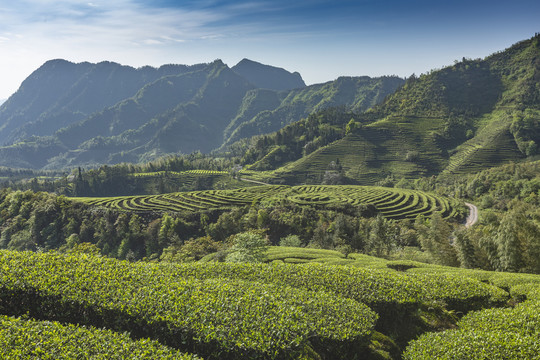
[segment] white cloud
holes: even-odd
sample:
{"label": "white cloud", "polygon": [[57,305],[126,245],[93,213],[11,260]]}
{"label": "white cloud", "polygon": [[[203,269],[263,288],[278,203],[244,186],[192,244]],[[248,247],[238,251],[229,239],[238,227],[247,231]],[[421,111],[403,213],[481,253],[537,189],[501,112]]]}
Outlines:
{"label": "white cloud", "polygon": [[[0,8],[0,99],[10,96],[29,74],[49,59],[62,58],[76,62],[85,61],[96,62],[107,60],[134,66],[152,65],[156,66],[167,63],[191,64],[220,58],[231,65],[245,57],[300,72],[308,82],[319,82],[333,79],[334,74],[391,74],[408,75],[430,70],[429,62],[438,65],[445,60],[440,56],[479,56],[456,47],[468,42],[479,53],[488,41],[493,49],[501,49],[532,34],[537,26],[537,19],[529,26],[532,30],[521,30],[525,37],[515,35],[514,24],[509,24],[507,28],[501,27],[498,36],[493,36],[491,26],[481,26],[485,35],[471,36],[468,29],[465,37],[458,31],[452,31],[453,37],[443,36],[440,29],[431,26],[428,31],[420,29],[413,20],[410,27],[376,26],[377,17],[364,21],[358,21],[356,12],[347,11],[329,16],[322,11],[315,20],[310,17],[309,7],[328,4],[328,0],[262,0],[189,0],[175,1],[175,7],[162,8],[154,6],[154,0],[3,0]],[[426,41],[414,42],[418,37],[428,33],[438,43],[445,44],[446,54],[429,53],[421,57],[416,56],[423,49],[431,49],[433,44]],[[343,24],[347,24],[347,29],[335,29]]]}
{"label": "white cloud", "polygon": [[74,61],[96,61],[109,60],[139,66],[149,63],[155,65],[172,61],[164,55],[181,51],[178,47],[188,42],[202,39],[207,36],[214,36],[216,32],[210,24],[227,19],[227,15],[206,10],[188,9],[165,9],[146,7],[131,0],[102,1],[98,0],[89,3],[73,0],[20,0],[1,5],[0,12],[0,98],[6,97],[13,93],[24,79],[45,61],[54,58],[64,58]]}

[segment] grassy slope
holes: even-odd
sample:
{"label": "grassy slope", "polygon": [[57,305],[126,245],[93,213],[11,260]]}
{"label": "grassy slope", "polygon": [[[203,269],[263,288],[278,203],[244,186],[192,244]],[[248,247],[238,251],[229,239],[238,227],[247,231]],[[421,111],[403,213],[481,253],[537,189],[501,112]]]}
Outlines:
{"label": "grassy slope", "polygon": [[[424,138],[426,132],[438,130],[440,126],[436,119],[404,117],[394,118],[389,117],[364,127],[360,132],[348,135],[342,139],[315,151],[307,156],[276,170],[273,175],[279,178],[283,178],[292,183],[300,182],[304,179],[320,179],[326,170],[331,161],[339,160],[343,167],[347,177],[362,184],[372,184],[391,174],[397,177],[411,178],[432,175],[445,166],[446,160],[440,156],[441,151],[437,147],[432,137]],[[407,154],[418,152],[418,157],[413,161],[407,160]]]}

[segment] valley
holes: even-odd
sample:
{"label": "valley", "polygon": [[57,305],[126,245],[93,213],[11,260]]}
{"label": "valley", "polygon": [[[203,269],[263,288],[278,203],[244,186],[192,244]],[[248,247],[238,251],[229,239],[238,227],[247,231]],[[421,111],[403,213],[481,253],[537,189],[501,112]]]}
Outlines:
{"label": "valley", "polygon": [[481,59],[468,59],[406,79],[395,76],[342,76],[330,82],[307,85],[300,74],[245,58],[230,67],[221,60],[200,64],[133,67],[111,62],[77,63],[59,59],[48,61],[30,75],[0,109],[0,358],[215,359],[391,360],[406,359],[539,359],[540,350],[540,112],[540,34]]}

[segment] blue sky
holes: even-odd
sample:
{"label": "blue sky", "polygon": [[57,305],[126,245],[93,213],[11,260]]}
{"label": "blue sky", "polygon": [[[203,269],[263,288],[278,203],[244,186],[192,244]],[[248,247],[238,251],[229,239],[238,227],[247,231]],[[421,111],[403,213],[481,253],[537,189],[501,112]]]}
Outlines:
{"label": "blue sky", "polygon": [[455,59],[484,57],[540,32],[540,2],[536,0],[489,1],[479,0],[428,1],[368,0],[266,0],[198,0],[177,1],[167,0],[87,0],[0,0],[0,99],[9,97],[29,74],[49,59],[62,58],[76,62],[86,61],[95,62],[107,60],[137,67],[145,65],[157,66],[168,63],[191,64],[212,61],[219,58],[230,66],[245,58],[300,72],[307,84],[325,82],[343,75],[398,75],[404,77],[452,64]]}

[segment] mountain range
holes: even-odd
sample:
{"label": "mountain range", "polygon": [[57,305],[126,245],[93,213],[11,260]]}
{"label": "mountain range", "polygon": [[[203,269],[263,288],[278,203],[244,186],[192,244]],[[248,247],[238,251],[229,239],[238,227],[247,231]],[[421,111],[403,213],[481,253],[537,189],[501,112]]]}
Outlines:
{"label": "mountain range", "polygon": [[372,184],[387,179],[412,179],[424,176],[450,176],[474,172],[511,161],[540,157],[540,34],[482,59],[463,59],[449,66],[403,80],[394,76],[378,77],[341,77],[328,83],[306,86],[299,74],[245,59],[231,68],[219,60],[207,64],[133,68],[111,63],[75,64],[62,60],[49,61],[24,81],[20,89],[0,107],[0,165],[42,169],[147,161],[169,154],[218,151],[239,157],[245,169],[265,172],[266,180],[290,183],[319,182],[329,170],[339,169],[344,180],[351,183]]}
{"label": "mountain range", "polygon": [[109,62],[76,64],[63,60],[48,61],[28,77],[17,91],[0,108],[0,165],[29,168],[51,168],[147,161],[166,154],[187,153],[195,151],[208,152],[239,139],[277,130],[316,111],[332,106],[343,106],[361,112],[380,102],[405,81],[397,77],[367,78],[342,78],[323,84],[306,86],[299,74],[244,59],[231,68],[219,60],[206,64],[191,65],[165,65],[159,68],[145,67],[137,69]]}

